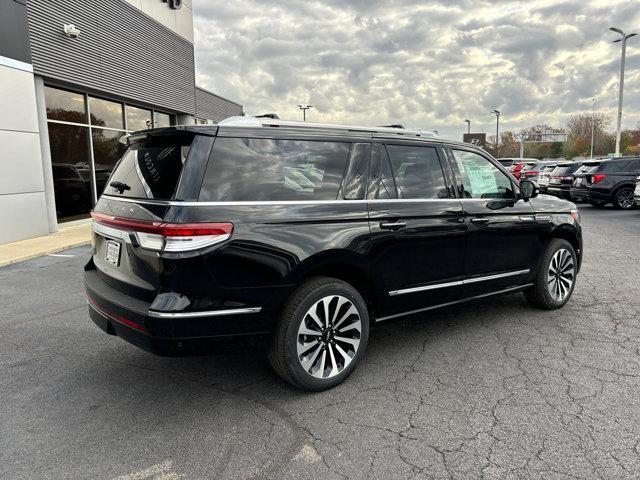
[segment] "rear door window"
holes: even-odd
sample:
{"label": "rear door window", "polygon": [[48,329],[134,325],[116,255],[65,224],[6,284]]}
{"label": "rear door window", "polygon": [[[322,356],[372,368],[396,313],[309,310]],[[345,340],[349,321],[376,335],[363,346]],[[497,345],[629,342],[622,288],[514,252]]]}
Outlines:
{"label": "rear door window", "polygon": [[428,199],[449,198],[442,168],[435,147],[399,145],[387,145],[388,152],[397,188],[398,198],[409,199]]}
{"label": "rear door window", "polygon": [[372,199],[397,199],[397,193],[393,176],[386,148],[383,144],[373,144],[371,161],[369,185],[368,189],[367,198]]}
{"label": "rear door window", "polygon": [[350,142],[332,142],[249,138],[229,138],[221,137],[216,139],[205,174],[199,198],[200,201],[285,201],[308,200],[336,200],[350,150]]}
{"label": "rear door window", "polygon": [[165,138],[159,137],[144,141],[133,143],[124,153],[110,177],[104,190],[105,194],[121,197],[144,199],[167,200],[172,199],[177,187],[181,172],[195,135],[176,135]]}

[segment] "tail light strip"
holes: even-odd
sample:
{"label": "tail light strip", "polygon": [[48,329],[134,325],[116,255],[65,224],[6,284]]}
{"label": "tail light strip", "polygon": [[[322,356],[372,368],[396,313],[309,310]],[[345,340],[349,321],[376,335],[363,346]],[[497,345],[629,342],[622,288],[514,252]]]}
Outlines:
{"label": "tail light strip", "polygon": [[132,236],[136,239],[140,246],[149,250],[171,252],[182,252],[194,250],[220,243],[230,238],[233,231],[233,223],[189,223],[181,224],[123,218],[92,211],[91,215],[94,222],[93,230],[97,233],[107,236],[114,236],[126,241],[132,241]]}

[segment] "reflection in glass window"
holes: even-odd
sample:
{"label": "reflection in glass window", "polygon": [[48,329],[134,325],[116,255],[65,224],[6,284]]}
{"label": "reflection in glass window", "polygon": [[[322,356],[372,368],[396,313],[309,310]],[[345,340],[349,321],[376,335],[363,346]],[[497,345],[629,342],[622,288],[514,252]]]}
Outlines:
{"label": "reflection in glass window", "polygon": [[115,165],[122,155],[126,146],[118,141],[126,132],[94,128],[92,131],[92,142],[95,166],[96,188],[98,196],[102,194],[108,179]]}
{"label": "reflection in glass window", "polygon": [[387,145],[389,155],[396,183],[399,198],[412,199],[429,199],[448,198],[448,193],[442,169],[435,148],[415,146]]}
{"label": "reflection in glass window", "polygon": [[143,109],[127,105],[126,107],[127,129],[131,131],[136,131],[141,130],[148,129],[152,128],[152,119],[150,110]]}
{"label": "reflection in glass window", "polygon": [[77,123],[87,123],[84,95],[63,90],[47,86],[45,86],[45,98],[47,114],[47,118],[51,120],[58,120]]}
{"label": "reflection in glass window", "polygon": [[311,141],[235,138],[218,138],[215,143],[205,176],[200,196],[200,201],[227,201],[332,200],[336,199],[349,151],[349,143]]}
{"label": "reflection in glass window", "polygon": [[168,114],[158,112],[154,112],[154,128],[169,127],[171,124],[171,116]]}
{"label": "reflection in glass window", "polygon": [[91,178],[89,144],[89,128],[53,123],[49,123],[48,127],[56,208],[58,219],[87,212],[91,209],[92,204],[91,197]]}
{"label": "reflection in glass window", "polygon": [[190,149],[194,137],[190,135],[173,137],[171,143],[157,139],[134,143],[125,153],[115,172],[111,178],[111,182],[118,181],[127,187],[123,190],[119,190],[109,185],[106,190],[106,194],[135,198],[145,198],[167,200],[172,198],[177,187],[181,171]]}
{"label": "reflection in glass window", "polygon": [[370,172],[370,179],[367,197],[371,199],[396,199],[397,195],[394,180],[385,146],[381,144],[374,144],[373,147]]}
{"label": "reflection in glass window", "polygon": [[461,182],[461,192],[463,198],[514,198],[513,186],[509,177],[500,170],[486,158],[478,154],[471,152],[459,150],[453,150],[454,155],[456,162],[457,172]]}
{"label": "reflection in glass window", "polygon": [[93,97],[89,97],[89,107],[92,125],[113,128],[124,129],[123,118],[123,108],[121,103],[114,102]]}

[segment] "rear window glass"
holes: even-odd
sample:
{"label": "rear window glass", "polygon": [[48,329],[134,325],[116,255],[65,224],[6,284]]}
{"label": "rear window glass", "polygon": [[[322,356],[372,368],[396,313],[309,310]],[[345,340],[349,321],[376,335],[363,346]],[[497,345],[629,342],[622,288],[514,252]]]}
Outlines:
{"label": "rear window glass", "polygon": [[243,138],[218,138],[215,142],[200,193],[199,201],[284,201],[307,200],[336,200],[350,148],[350,143],[335,142]]}
{"label": "rear window glass", "polygon": [[169,200],[173,197],[179,180],[183,165],[187,158],[194,135],[181,135],[164,138],[160,138],[134,143],[126,150],[109,179],[104,191],[105,194],[133,198],[164,200]]}
{"label": "rear window glass", "polygon": [[613,161],[603,162],[600,169],[601,171],[612,172],[621,172],[634,171],[636,162],[635,160],[617,160]]}
{"label": "rear window glass", "polygon": [[561,165],[556,167],[553,171],[554,176],[555,175],[559,175],[570,174],[574,172],[579,168],[580,164],[576,163],[573,164]]}
{"label": "rear window glass", "polygon": [[586,163],[576,170],[576,173],[589,173],[597,171],[600,165],[600,163]]}

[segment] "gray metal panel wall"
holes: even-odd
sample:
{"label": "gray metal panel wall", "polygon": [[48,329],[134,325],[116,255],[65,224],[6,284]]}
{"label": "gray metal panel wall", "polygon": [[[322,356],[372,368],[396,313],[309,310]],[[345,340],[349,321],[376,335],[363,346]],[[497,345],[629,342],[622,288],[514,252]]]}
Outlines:
{"label": "gray metal panel wall", "polygon": [[195,91],[196,95],[196,116],[199,118],[212,120],[216,122],[231,116],[243,115],[243,106],[218,96],[206,90],[196,87]]}
{"label": "gray metal panel wall", "polygon": [[[29,26],[34,73],[50,78],[104,92],[133,101],[184,113],[195,113],[195,74],[193,45],[146,15],[123,0],[27,0]],[[82,31],[80,36],[74,39],[63,35],[63,24],[73,24]]]}

